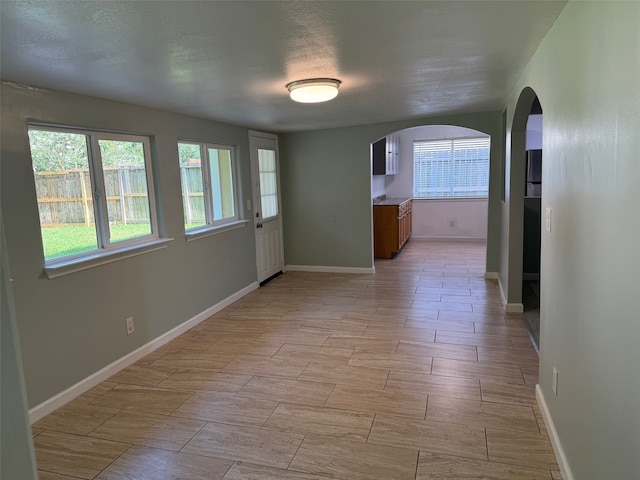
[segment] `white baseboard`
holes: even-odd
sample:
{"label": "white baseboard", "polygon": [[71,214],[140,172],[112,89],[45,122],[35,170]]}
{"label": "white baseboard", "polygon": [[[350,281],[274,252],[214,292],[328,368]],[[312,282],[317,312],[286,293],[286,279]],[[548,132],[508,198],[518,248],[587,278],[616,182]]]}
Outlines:
{"label": "white baseboard", "polygon": [[504,291],[500,278],[497,276],[498,283],[501,296],[501,302],[505,309],[505,313],[521,313],[524,311],[524,307],[522,303],[508,303]]}
{"label": "white baseboard", "polygon": [[504,290],[500,277],[498,275],[498,284],[501,297],[501,302],[503,306],[507,304],[507,300],[505,295]]}
{"label": "white baseboard", "polygon": [[349,267],[327,266],[319,266],[297,265],[286,265],[286,271],[314,272],[323,273],[335,273],[358,274],[375,274],[375,267]]}
{"label": "white baseboard", "polygon": [[573,476],[568,463],[565,452],[562,446],[553,421],[546,403],[542,389],[538,383],[536,386],[536,398],[542,414],[549,436],[556,459],[561,473],[564,480],[574,480],[574,476]]}
{"label": "white baseboard", "polygon": [[255,281],[251,284],[172,329],[101,369],[89,376],[31,409],[28,413],[32,424],[99,384],[121,370],[129,366],[153,351],[177,337],[200,323],[219,311],[260,287]]}
{"label": "white baseboard", "polygon": [[524,311],[524,307],[522,303],[507,303],[504,305],[505,309],[505,313],[521,313]]}
{"label": "white baseboard", "polygon": [[485,272],[484,277],[485,279],[494,280],[499,280],[499,276],[498,272]]}
{"label": "white baseboard", "polygon": [[486,243],[486,237],[475,237],[453,236],[420,236],[413,234],[412,235],[409,240],[422,241],[432,241],[455,242],[463,242]]}

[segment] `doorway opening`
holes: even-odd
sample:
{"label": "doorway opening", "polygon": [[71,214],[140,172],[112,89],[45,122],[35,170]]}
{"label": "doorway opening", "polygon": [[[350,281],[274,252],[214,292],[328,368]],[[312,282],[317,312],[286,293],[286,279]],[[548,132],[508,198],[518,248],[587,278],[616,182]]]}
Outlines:
{"label": "doorway opening", "polygon": [[510,188],[509,209],[509,272],[508,304],[521,305],[523,322],[529,330],[532,341],[537,350],[540,345],[540,284],[541,222],[542,174],[542,106],[535,91],[528,87],[521,92],[514,114],[511,130],[510,167],[509,184]]}
{"label": "doorway opening", "polygon": [[[371,144],[371,195],[374,212],[377,205],[398,205],[398,226],[383,227],[382,231],[405,232],[396,236],[400,239],[455,242],[471,242],[486,243],[488,234],[489,177],[491,137],[487,133],[466,127],[449,125],[429,125],[409,128],[393,132]],[[416,173],[428,171],[435,177],[416,183]],[[374,260],[376,248],[376,221],[374,216],[372,237],[374,241]],[[456,180],[451,185],[447,184],[451,191],[444,192],[447,175]],[[408,234],[402,221],[405,216],[410,220],[410,228]],[[474,181],[484,176],[485,185],[479,187]],[[421,192],[416,195],[416,184]],[[409,208],[405,202],[409,201]]]}
{"label": "doorway opening", "polygon": [[542,124],[543,112],[539,101],[536,95],[527,121],[526,138],[525,165],[525,188],[523,218],[523,273],[522,290],[523,318],[531,334],[535,347],[539,350],[540,328],[540,261],[541,227],[542,165],[543,160],[542,139]]}

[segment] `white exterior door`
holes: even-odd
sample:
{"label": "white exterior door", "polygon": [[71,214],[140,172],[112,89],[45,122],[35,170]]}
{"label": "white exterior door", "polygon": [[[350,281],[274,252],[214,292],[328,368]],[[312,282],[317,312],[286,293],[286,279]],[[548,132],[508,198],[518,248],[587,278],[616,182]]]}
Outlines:
{"label": "white exterior door", "polygon": [[279,172],[277,136],[265,133],[249,131],[252,174],[253,196],[255,206],[254,221],[256,249],[257,279],[260,283],[283,271],[284,267]]}

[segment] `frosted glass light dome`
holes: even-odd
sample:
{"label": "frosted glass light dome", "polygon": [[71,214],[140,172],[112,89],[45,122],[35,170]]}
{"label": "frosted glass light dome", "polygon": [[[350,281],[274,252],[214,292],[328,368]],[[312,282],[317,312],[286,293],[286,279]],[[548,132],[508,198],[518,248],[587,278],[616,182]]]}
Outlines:
{"label": "frosted glass light dome", "polygon": [[341,83],[339,80],[327,78],[319,78],[317,79],[311,79],[295,81],[288,84],[286,86],[290,93],[291,99],[297,102],[304,103],[318,103],[328,101],[334,98],[338,95],[338,89]]}

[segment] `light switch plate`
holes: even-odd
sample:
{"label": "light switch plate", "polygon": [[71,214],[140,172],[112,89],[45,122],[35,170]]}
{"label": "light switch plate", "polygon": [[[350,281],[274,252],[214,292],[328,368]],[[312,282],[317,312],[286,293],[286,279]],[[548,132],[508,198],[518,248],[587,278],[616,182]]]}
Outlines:
{"label": "light switch plate", "polygon": [[552,209],[549,207],[547,207],[545,213],[545,221],[546,231],[551,234],[551,227]]}

